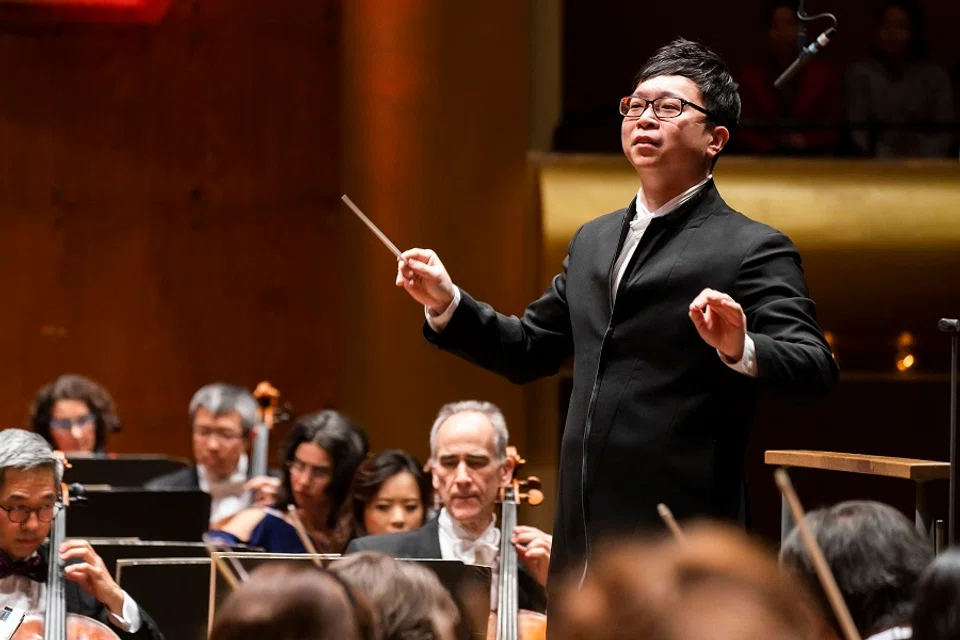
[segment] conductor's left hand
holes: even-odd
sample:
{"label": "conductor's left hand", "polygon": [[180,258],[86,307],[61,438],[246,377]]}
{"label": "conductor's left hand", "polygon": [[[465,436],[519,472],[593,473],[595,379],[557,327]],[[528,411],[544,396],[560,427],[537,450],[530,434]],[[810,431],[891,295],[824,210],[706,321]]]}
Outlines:
{"label": "conductor's left hand", "polygon": [[728,294],[706,288],[690,304],[688,314],[696,327],[699,334],[706,343],[715,348],[725,357],[733,362],[739,362],[743,357],[746,334],[746,317],[742,307]]}

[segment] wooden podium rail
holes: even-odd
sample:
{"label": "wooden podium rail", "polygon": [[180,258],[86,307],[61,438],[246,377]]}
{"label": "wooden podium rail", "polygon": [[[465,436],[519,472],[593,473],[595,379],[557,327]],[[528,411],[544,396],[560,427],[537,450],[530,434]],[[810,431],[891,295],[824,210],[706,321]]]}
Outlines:
{"label": "wooden podium rail", "polygon": [[[816,469],[873,475],[911,480],[915,483],[915,522],[918,530],[926,539],[932,536],[932,524],[930,520],[926,495],[926,484],[934,480],[947,480],[950,476],[950,463],[917,459],[805,450],[767,450],[765,454],[765,463],[773,466]],[[783,502],[781,516],[781,542],[787,537],[794,524],[787,505]]]}

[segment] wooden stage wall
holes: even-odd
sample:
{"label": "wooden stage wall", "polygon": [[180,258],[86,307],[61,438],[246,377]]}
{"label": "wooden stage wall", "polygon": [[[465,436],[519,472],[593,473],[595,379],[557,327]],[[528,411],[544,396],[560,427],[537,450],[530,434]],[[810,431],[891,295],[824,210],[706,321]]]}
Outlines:
{"label": "wooden stage wall", "polygon": [[0,269],[4,292],[0,326],[0,426],[22,426],[35,390],[61,372],[81,372],[103,383],[114,394],[125,429],[110,441],[114,452],[157,451],[184,456],[191,452],[185,410],[195,388],[222,379],[250,386],[270,378],[297,411],[309,411],[337,401],[337,222],[339,189],[338,0],[313,0],[184,2],[178,0],[160,25],[0,25]]}

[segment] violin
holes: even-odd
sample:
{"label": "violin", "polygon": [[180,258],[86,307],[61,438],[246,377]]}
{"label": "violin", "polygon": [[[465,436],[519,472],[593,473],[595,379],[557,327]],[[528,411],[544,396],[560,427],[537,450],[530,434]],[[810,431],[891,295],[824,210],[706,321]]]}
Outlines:
{"label": "violin", "polygon": [[43,616],[26,616],[10,640],[120,640],[118,635],[108,626],[95,619],[66,611],[63,566],[59,557],[59,549],[64,541],[66,528],[66,509],[72,501],[78,502],[83,500],[83,486],[75,483],[69,487],[63,482],[61,485],[49,536],[48,567],[45,596],[45,611]]}
{"label": "violin", "polygon": [[[515,476],[501,491],[502,514],[501,518],[500,559],[498,574],[498,604],[496,612],[491,612],[488,622],[487,640],[546,640],[546,616],[540,613],[518,608],[518,557],[516,549],[511,541],[517,521],[517,506],[525,501],[532,506],[540,505],[544,499],[539,478],[532,476],[525,480],[518,480]],[[515,447],[508,446],[507,457],[514,460],[514,475],[527,462],[520,457]]]}

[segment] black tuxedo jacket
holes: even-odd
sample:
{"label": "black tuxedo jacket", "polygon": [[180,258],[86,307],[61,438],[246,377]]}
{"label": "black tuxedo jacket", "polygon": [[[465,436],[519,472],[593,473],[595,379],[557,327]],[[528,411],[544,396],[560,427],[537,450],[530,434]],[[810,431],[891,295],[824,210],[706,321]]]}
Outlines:
{"label": "black tuxedo jacket", "polygon": [[143,640],[165,640],[152,618],[140,607],[141,625],[137,633],[126,633],[111,623],[109,614],[106,608],[90,594],[73,582],[65,581],[64,585],[67,613],[75,613],[96,619],[108,626],[121,638]]}
{"label": "black tuxedo jacket", "polygon": [[[528,306],[521,318],[503,316],[464,293],[447,327],[439,334],[424,326],[425,337],[432,343],[520,384],[556,373],[569,357],[574,357],[573,387],[562,440],[551,574],[574,564],[579,571],[597,539],[607,534],[630,534],[649,527],[661,527],[655,505],[665,502],[679,519],[702,516],[744,520],[744,453],[758,390],[767,383],[805,391],[825,391],[836,383],[839,371],[816,320],[814,303],[809,299],[798,252],[786,236],[727,207],[712,181],[673,213],[652,220],[627,267],[614,300],[610,292],[614,265],[636,211],[636,204],[585,223],[571,240],[562,271],[543,295]],[[700,337],[688,315],[689,303],[706,287],[730,294],[746,311],[749,335],[755,343],[759,377],[755,379],[730,369]]]}
{"label": "black tuxedo jacket", "polygon": [[[154,478],[148,481],[144,484],[144,488],[162,490],[168,489],[173,490],[200,490],[198,470],[196,464],[191,466],[177,471]],[[282,478],[281,470],[269,469],[267,475],[273,477]]]}
{"label": "black tuxedo jacket", "polygon": [[[407,559],[442,559],[439,537],[439,527],[437,519],[429,520],[423,527],[412,531],[369,536],[353,539],[344,553],[352,553],[362,551],[379,551],[396,558]],[[546,611],[546,595],[544,589],[521,565],[518,569],[518,608],[541,612]]]}
{"label": "black tuxedo jacket", "polygon": [[145,489],[156,489],[160,490],[165,489],[200,490],[198,471],[196,465],[191,466],[177,471],[154,478],[144,484]]}

